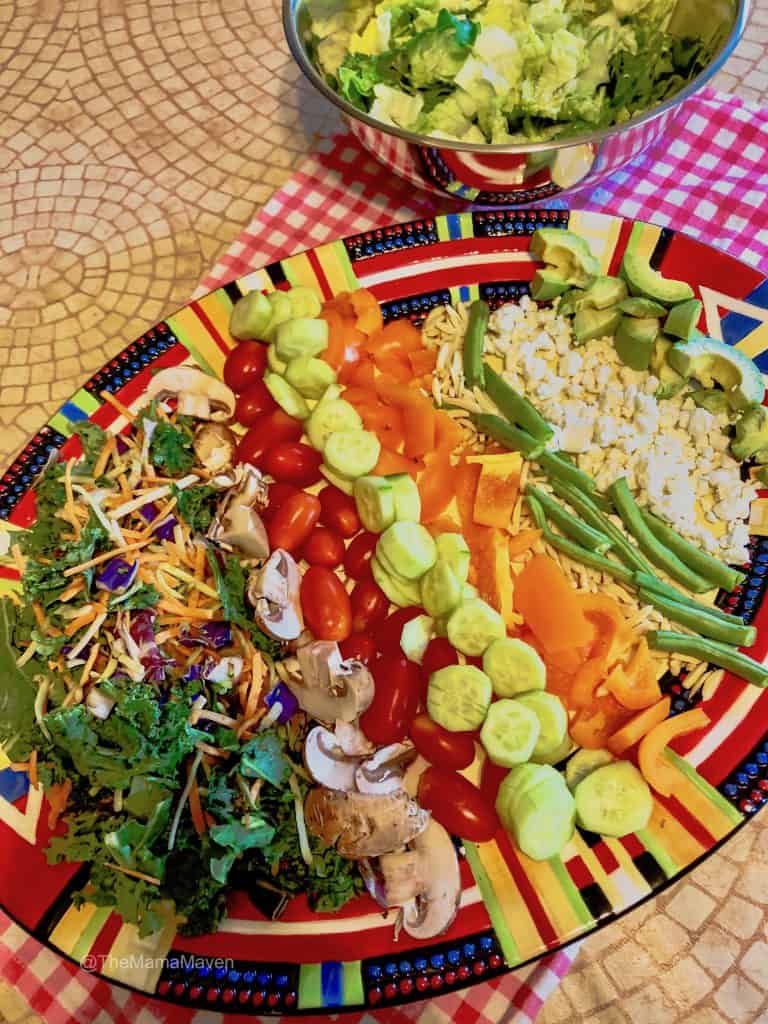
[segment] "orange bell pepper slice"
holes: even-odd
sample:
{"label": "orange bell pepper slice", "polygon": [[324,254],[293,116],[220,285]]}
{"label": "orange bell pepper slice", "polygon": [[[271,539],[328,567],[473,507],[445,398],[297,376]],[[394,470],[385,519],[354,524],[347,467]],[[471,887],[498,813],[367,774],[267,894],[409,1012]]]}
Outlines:
{"label": "orange bell pepper slice", "polygon": [[355,364],[349,363],[344,365],[339,375],[339,383],[364,391],[368,397],[375,395],[374,388],[375,367],[372,359],[367,355],[363,354]]}
{"label": "orange bell pepper slice", "polygon": [[383,321],[379,304],[373,293],[366,289],[358,289],[350,294],[349,299],[356,317],[356,325],[358,329],[369,335],[381,329],[383,325]]}
{"label": "orange bell pepper slice", "polygon": [[332,298],[326,301],[323,305],[323,312],[330,311],[336,312],[344,319],[354,322],[356,318],[355,310],[351,300],[351,293],[348,291],[342,291]]}
{"label": "orange bell pepper slice", "polygon": [[414,399],[402,405],[402,414],[403,430],[405,441],[405,454],[410,457],[420,458],[435,450],[435,419],[434,406],[430,400],[418,392]]}
{"label": "orange bell pepper slice", "polygon": [[406,385],[412,378],[412,372],[409,364],[397,354],[381,355],[374,351],[373,356],[374,362],[380,373],[388,376],[401,385]]}
{"label": "orange bell pepper slice", "polygon": [[657,702],[662,695],[656,677],[655,665],[650,655],[646,639],[641,638],[631,660],[626,666],[616,665],[611,672],[605,682],[606,687],[621,705],[631,710],[641,710]]}
{"label": "orange bell pepper slice", "polygon": [[574,677],[569,703],[578,708],[586,708],[591,706],[594,700],[595,689],[605,680],[607,669],[607,659],[604,655],[591,658],[582,664]]}
{"label": "orange bell pepper slice", "polygon": [[349,322],[344,319],[337,309],[333,308],[324,308],[319,317],[328,323],[329,331],[328,343],[326,349],[322,352],[320,357],[338,373],[344,363],[345,353],[345,331]]}
{"label": "orange bell pepper slice", "polygon": [[438,451],[425,460],[425,470],[419,475],[418,486],[421,499],[421,521],[427,523],[440,517],[454,497],[454,483],[452,466],[448,454]]}
{"label": "orange bell pepper slice", "polygon": [[624,655],[634,642],[634,634],[618,601],[606,594],[581,593],[579,599],[583,612],[599,631],[598,636],[601,651],[593,651],[593,655],[604,652],[607,656],[607,667],[611,666]]}
{"label": "orange bell pepper slice", "polygon": [[404,353],[417,351],[423,347],[420,330],[406,319],[397,319],[389,322],[371,336],[370,343],[372,347],[393,343]]}
{"label": "orange bell pepper slice", "polygon": [[446,516],[442,516],[425,524],[428,531],[434,538],[443,533],[461,532],[461,524]]}
{"label": "orange bell pepper slice", "polygon": [[545,555],[534,555],[516,578],[514,595],[515,607],[547,652],[558,652],[590,647],[594,640],[595,627],[585,616],[575,590],[554,560]]}
{"label": "orange bell pepper slice", "polygon": [[598,749],[604,747],[610,733],[610,728],[606,714],[602,711],[598,710],[589,715],[579,716],[569,725],[569,734],[574,743],[586,749]]}
{"label": "orange bell pepper slice", "polygon": [[435,349],[421,349],[407,353],[408,360],[411,366],[414,376],[420,377],[433,372],[435,368],[437,354]]}
{"label": "orange bell pepper slice", "polygon": [[542,535],[543,530],[532,528],[522,531],[509,539],[508,546],[508,553],[511,560],[515,560],[532,548]]}
{"label": "orange bell pepper slice", "polygon": [[609,750],[617,756],[620,756],[637,743],[648,733],[667,718],[671,705],[671,700],[668,696],[663,698],[653,705],[640,712],[610,736],[606,744]]}
{"label": "orange bell pepper slice", "polygon": [[435,447],[452,452],[464,443],[464,432],[460,425],[450,416],[445,411],[435,411]]}
{"label": "orange bell pepper slice", "polygon": [[422,464],[386,447],[382,446],[379,458],[372,472],[377,475],[387,475],[401,473],[408,473],[415,481],[422,468]]}
{"label": "orange bell pepper slice", "polygon": [[677,773],[663,755],[665,747],[675,738],[707,727],[711,721],[702,708],[696,708],[665,720],[650,730],[643,738],[638,749],[638,761],[641,773],[652,788],[665,797],[673,795],[678,779]]}

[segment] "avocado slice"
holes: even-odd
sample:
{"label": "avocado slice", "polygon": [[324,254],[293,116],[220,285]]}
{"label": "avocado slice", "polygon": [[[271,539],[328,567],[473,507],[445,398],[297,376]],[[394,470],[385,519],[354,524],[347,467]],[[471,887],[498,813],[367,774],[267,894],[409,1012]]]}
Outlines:
{"label": "avocado slice", "polygon": [[752,403],[762,403],[765,391],[762,373],[752,360],[737,348],[708,337],[695,337],[687,342],[677,342],[670,349],[667,357],[671,366],[684,376],[696,378],[708,390],[718,383],[725,393],[731,408],[740,409]]}
{"label": "avocado slice", "polygon": [[531,237],[530,250],[531,255],[554,268],[562,280],[571,285],[583,287],[591,283],[592,278],[600,274],[600,264],[592,254],[585,239],[566,229],[550,228],[538,228]]}
{"label": "avocado slice", "polygon": [[702,309],[702,301],[695,299],[691,299],[675,305],[669,312],[665,321],[664,328],[669,334],[686,341],[690,340],[694,334]]}
{"label": "avocado slice", "polygon": [[695,297],[693,291],[687,283],[671,279],[667,279],[651,267],[648,260],[636,253],[624,254],[621,267],[621,274],[627,283],[632,295],[647,297],[668,307]]}
{"label": "avocado slice", "polygon": [[641,297],[629,297],[619,303],[619,310],[627,315],[640,318],[646,318],[650,317],[659,318],[663,317],[667,312],[666,307],[652,300]]}
{"label": "avocado slice", "polygon": [[562,278],[559,272],[554,267],[545,267],[536,271],[531,284],[531,297],[537,301],[549,301],[569,290],[570,284]]}
{"label": "avocado slice", "polygon": [[583,304],[582,308],[593,308],[601,310],[614,306],[627,297],[627,290],[626,283],[620,278],[604,275],[595,278],[586,290],[582,299]]}
{"label": "avocado slice", "polygon": [[702,388],[691,392],[689,396],[697,406],[701,407],[714,414],[726,414],[731,412],[731,408],[726,393],[719,389]]}
{"label": "avocado slice", "polygon": [[649,367],[654,344],[659,331],[659,321],[654,318],[638,318],[622,316],[615,334],[614,343],[617,354],[623,363],[633,369],[640,371],[647,370]]}
{"label": "avocado slice", "polygon": [[677,394],[688,384],[688,380],[671,367],[667,360],[667,354],[673,344],[673,340],[660,332],[655,339],[650,360],[650,370],[659,380],[659,385],[655,393],[657,399],[671,398]]}
{"label": "avocado slice", "polygon": [[582,308],[582,301],[583,297],[586,293],[584,289],[572,288],[563,295],[557,308],[558,314],[572,316]]}
{"label": "avocado slice", "polygon": [[613,335],[621,319],[621,314],[615,309],[600,310],[587,308],[579,310],[574,317],[573,322],[574,340],[576,345],[582,345],[591,340]]}

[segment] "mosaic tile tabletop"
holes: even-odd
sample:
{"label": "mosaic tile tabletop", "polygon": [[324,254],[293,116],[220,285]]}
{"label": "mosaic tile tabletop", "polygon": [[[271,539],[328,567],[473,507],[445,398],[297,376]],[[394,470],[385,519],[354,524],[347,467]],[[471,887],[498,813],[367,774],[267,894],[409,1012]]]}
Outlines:
{"label": "mosaic tile tabletop", "polygon": [[[316,139],[340,127],[333,110],[306,87],[286,51],[277,0],[186,0],[0,0],[0,461],[4,462],[80,383],[129,340],[188,300],[198,281],[269,196],[287,178]],[[571,973],[540,1014],[540,1024],[768,1024],[768,815],[764,814],[680,885],[589,939]],[[754,101],[768,103],[768,0],[758,0],[745,38],[713,85]],[[19,995],[0,983],[0,1022],[36,1021]]]}

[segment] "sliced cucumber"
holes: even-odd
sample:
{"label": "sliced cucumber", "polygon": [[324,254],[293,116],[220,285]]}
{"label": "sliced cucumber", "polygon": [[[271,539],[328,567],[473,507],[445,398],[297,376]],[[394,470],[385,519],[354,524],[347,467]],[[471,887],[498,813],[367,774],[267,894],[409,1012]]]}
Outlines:
{"label": "sliced cucumber", "polygon": [[500,784],[496,800],[496,808],[503,822],[506,816],[511,818],[517,799],[528,789],[547,781],[552,781],[558,773],[551,766],[532,763],[518,765],[508,773]]}
{"label": "sliced cucumber", "polygon": [[360,429],[334,431],[328,437],[323,448],[323,459],[332,470],[348,478],[355,479],[370,473],[378,461],[381,449],[381,445],[377,436],[372,432]]}
{"label": "sliced cucumber", "polygon": [[399,607],[419,606],[420,601],[419,588],[411,581],[400,579],[385,569],[374,554],[370,564],[374,580],[390,601]]}
{"label": "sliced cucumber", "polygon": [[483,600],[478,598],[473,598],[460,604],[451,614],[447,624],[448,639],[455,648],[466,655],[475,656],[482,655],[486,649],[493,641],[506,635],[506,628],[502,616]]}
{"label": "sliced cucumber", "polygon": [[420,615],[406,623],[402,630],[400,642],[401,649],[408,659],[420,665],[425,651],[434,634],[434,620],[428,615]]}
{"label": "sliced cucumber", "polygon": [[328,323],[324,320],[307,317],[299,317],[282,323],[277,327],[275,338],[277,353],[281,359],[288,361],[301,356],[315,356],[324,351],[328,343]]}
{"label": "sliced cucumber", "polygon": [[344,477],[329,470],[327,466],[321,465],[320,471],[327,481],[348,495],[353,496],[354,486],[354,481],[349,480]]}
{"label": "sliced cucumber", "polygon": [[537,741],[540,729],[538,717],[530,710],[515,700],[503,699],[492,704],[488,710],[480,735],[481,742],[490,760],[495,764],[510,768],[529,761]]}
{"label": "sliced cucumber", "polygon": [[240,339],[256,339],[263,338],[265,330],[272,316],[272,307],[266,295],[259,291],[251,291],[239,299],[233,307],[230,318],[230,332],[233,337]]}
{"label": "sliced cucumber", "polygon": [[572,836],[575,824],[575,808],[574,799],[560,775],[556,771],[553,779],[544,780],[526,789],[513,801],[510,814],[509,804],[498,812],[503,824],[511,833],[519,849],[533,860],[542,861],[560,855]]}
{"label": "sliced cucumber", "polygon": [[580,749],[568,760],[565,770],[565,779],[570,790],[574,792],[577,786],[593,771],[613,762],[615,758],[608,750],[601,748],[597,749]]}
{"label": "sliced cucumber", "polygon": [[462,603],[478,597],[478,589],[469,583],[465,583],[462,589]]}
{"label": "sliced cucumber", "polygon": [[378,542],[377,553],[381,550],[385,562],[391,565],[397,573],[406,578],[414,580],[418,579],[436,563],[436,546],[433,538],[421,524],[408,521],[404,522],[396,522],[384,531]]}
{"label": "sliced cucumber", "polygon": [[305,286],[295,286],[286,293],[291,304],[292,314],[293,317],[317,317],[322,308],[322,302],[320,298],[314,290]]}
{"label": "sliced cucumber", "polygon": [[332,368],[322,360],[307,356],[302,356],[292,359],[287,365],[285,371],[285,379],[301,394],[306,398],[313,399],[320,399],[330,385],[336,381],[336,375]]}
{"label": "sliced cucumber", "polygon": [[577,786],[574,794],[577,820],[581,828],[607,836],[621,837],[647,827],[653,808],[653,799],[650,788],[637,768],[630,761],[617,761],[591,771]]}
{"label": "sliced cucumber", "polygon": [[438,556],[447,562],[460,582],[466,582],[469,570],[471,553],[464,537],[459,533],[442,533],[436,539]]}
{"label": "sliced cucumber", "polygon": [[322,452],[329,436],[336,431],[362,429],[362,421],[358,413],[351,404],[342,399],[334,398],[328,398],[324,395],[312,412],[306,427],[308,437],[312,445]]}
{"label": "sliced cucumber", "polygon": [[293,314],[290,300],[287,293],[283,291],[274,291],[267,294],[267,298],[270,304],[271,310],[270,320],[264,329],[263,334],[265,340],[271,341],[274,339],[277,327],[283,323],[291,319]]}
{"label": "sliced cucumber", "polygon": [[533,754],[531,760],[538,764],[547,765],[557,765],[569,758],[571,754],[578,749],[576,745],[567,732],[560,746],[545,756]]}
{"label": "sliced cucumber", "polygon": [[492,691],[490,680],[482,671],[473,666],[463,665],[444,667],[433,673],[429,679],[427,696],[427,710],[432,719],[448,731],[457,732],[474,730],[481,726],[486,716],[491,701]]}
{"label": "sliced cucumber", "polygon": [[516,700],[528,708],[538,717],[540,725],[540,733],[533,753],[536,758],[547,758],[560,747],[567,733],[567,715],[564,705],[558,697],[542,690],[535,690],[518,696]]}
{"label": "sliced cucumber", "polygon": [[267,347],[267,363],[270,369],[275,373],[282,376],[285,372],[288,364],[278,357],[274,342]]}
{"label": "sliced cucumber", "polygon": [[385,477],[367,475],[356,479],[354,486],[354,494],[358,515],[364,528],[370,532],[380,533],[395,522],[395,512],[394,489],[390,481]]}
{"label": "sliced cucumber", "polygon": [[511,697],[534,690],[543,690],[546,685],[546,666],[536,650],[522,640],[505,636],[492,642],[483,655],[483,669],[491,679],[495,694],[500,697]]}
{"label": "sliced cucumber", "polygon": [[397,521],[408,521],[419,522],[421,514],[421,501],[417,485],[409,474],[392,474],[385,478],[393,485],[395,506],[395,517]]}
{"label": "sliced cucumber", "polygon": [[307,419],[310,415],[310,409],[304,397],[282,377],[272,371],[264,375],[263,381],[275,401],[288,415],[301,420]]}
{"label": "sliced cucumber", "polygon": [[455,575],[449,564],[443,558],[438,557],[435,563],[423,576],[420,581],[422,602],[424,608],[431,616],[440,617],[450,614],[459,604],[462,599],[462,585]]}

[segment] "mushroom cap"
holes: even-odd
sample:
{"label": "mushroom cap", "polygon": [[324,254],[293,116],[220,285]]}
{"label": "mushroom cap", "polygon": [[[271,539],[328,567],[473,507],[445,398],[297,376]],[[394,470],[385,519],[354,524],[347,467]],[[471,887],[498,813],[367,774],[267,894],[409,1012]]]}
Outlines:
{"label": "mushroom cap", "polygon": [[237,444],[237,440],[231,429],[222,423],[210,422],[199,426],[194,437],[193,447],[198,460],[207,469],[215,473],[219,473],[231,467],[234,457]]}
{"label": "mushroom cap", "polygon": [[408,935],[416,939],[428,939],[443,933],[453,922],[459,907],[462,889],[458,857],[450,836],[443,826],[431,818],[427,828],[413,840],[412,849],[419,857],[424,867],[422,872],[425,876],[425,889],[411,901],[403,905],[403,927]]}
{"label": "mushroom cap", "polygon": [[354,722],[373,700],[374,684],[372,675],[362,663],[351,659],[343,662],[337,643],[329,641],[313,641],[298,648],[297,655],[302,681],[291,680],[288,684],[295,694],[303,710],[312,717],[324,723],[337,721]]}
{"label": "mushroom cap", "polygon": [[307,828],[329,845],[334,845],[339,855],[348,859],[375,857],[399,848],[411,841],[426,828],[430,820],[429,812],[422,809],[402,791],[393,794],[377,795],[335,791],[323,786],[310,790],[305,802],[304,813]]}
{"label": "mushroom cap", "polygon": [[215,519],[208,531],[208,536],[215,544],[230,550],[235,547],[247,558],[260,559],[269,556],[270,547],[266,529],[256,509],[266,492],[266,488],[261,472],[253,466],[246,466],[239,485],[228,492],[220,503]]}
{"label": "mushroom cap", "polygon": [[377,747],[364,735],[357,722],[346,722],[338,718],[335,723],[334,730],[336,741],[346,755],[353,757],[367,757],[375,753]]}
{"label": "mushroom cap", "polygon": [[355,783],[358,790],[362,793],[384,794],[394,792],[403,788],[405,769],[417,755],[415,749],[410,742],[401,742],[383,747],[366,760],[360,763],[355,773]]}
{"label": "mushroom cap", "polygon": [[158,372],[150,381],[146,393],[147,401],[173,396],[177,397],[179,404],[179,411],[183,414],[194,415],[201,419],[225,421],[232,417],[235,407],[235,393],[221,381],[199,369],[191,366],[176,366],[166,368]]}
{"label": "mushroom cap", "polygon": [[333,790],[350,791],[355,789],[355,773],[359,763],[358,759],[346,755],[332,732],[321,726],[315,726],[307,735],[304,746],[304,760],[308,771],[316,782]]}
{"label": "mushroom cap", "polygon": [[290,641],[299,636],[303,629],[303,618],[300,599],[300,575],[298,567],[292,556],[285,550],[277,548],[269,557],[262,567],[251,574],[248,585],[248,597],[254,607],[256,621],[265,632],[279,640]]}

